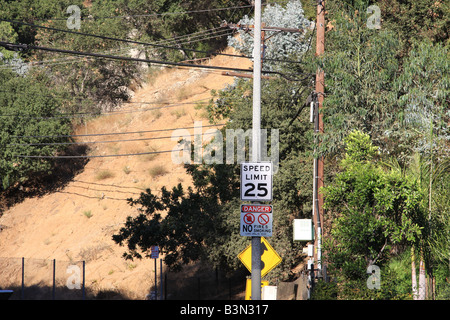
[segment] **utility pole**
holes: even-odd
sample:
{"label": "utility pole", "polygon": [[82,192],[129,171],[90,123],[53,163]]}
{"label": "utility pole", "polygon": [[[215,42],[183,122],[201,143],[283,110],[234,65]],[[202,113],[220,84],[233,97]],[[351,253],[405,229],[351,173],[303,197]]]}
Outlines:
{"label": "utility pole", "polygon": [[[321,263],[322,255],[321,249],[322,243],[323,206],[324,200],[320,188],[324,186],[324,160],[322,155],[318,154],[314,164],[314,179],[315,184],[313,210],[313,219],[315,227],[314,250],[314,269],[318,269],[318,277],[322,276],[322,267]],[[316,28],[317,32],[316,45],[316,56],[321,56],[324,52],[325,30],[325,7],[324,0],[317,0],[317,11]],[[318,68],[316,75],[315,92],[317,104],[316,106],[317,110],[316,114],[317,120],[317,129],[320,134],[324,132],[323,120],[323,116],[321,112],[324,96],[324,71]]]}
{"label": "utility pole", "polygon": [[[235,29],[254,30],[253,72],[253,76],[245,75],[246,74],[224,72],[223,75],[230,75],[240,77],[253,78],[253,102],[252,135],[252,162],[261,162],[261,78],[268,79],[271,77],[262,77],[262,54],[264,50],[264,43],[266,39],[265,31],[290,32],[300,32],[303,30],[290,28],[266,27],[261,21],[261,0],[254,0],[255,7],[254,20],[254,25],[229,24],[225,22],[220,26],[224,27],[226,26]],[[251,300],[261,300],[261,273],[262,262],[261,264],[262,245],[260,236],[253,236],[251,240]],[[253,201],[252,203],[256,204],[260,202]]]}
{"label": "utility pole", "polygon": [[[261,15],[261,0],[255,0],[254,27],[254,49],[253,72],[253,103],[252,134],[252,162],[260,162],[261,158],[261,137],[260,133],[261,117],[261,72],[262,68],[261,61]],[[261,300],[261,237],[256,237],[252,237],[251,268],[251,300]]]}

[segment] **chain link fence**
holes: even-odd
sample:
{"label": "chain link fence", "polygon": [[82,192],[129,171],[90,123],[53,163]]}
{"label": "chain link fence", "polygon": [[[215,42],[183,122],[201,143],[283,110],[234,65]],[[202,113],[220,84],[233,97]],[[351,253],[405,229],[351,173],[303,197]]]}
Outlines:
{"label": "chain link fence", "polygon": [[6,258],[0,257],[0,289],[14,290],[10,300],[80,300],[85,299],[85,261],[65,261],[44,259]]}
{"label": "chain link fence", "polygon": [[[86,261],[65,261],[50,259],[18,258],[0,257],[0,290],[13,290],[10,300],[74,300],[97,299],[128,299],[126,292],[103,292],[93,293],[93,288],[86,288],[85,279]],[[244,295],[247,271],[245,270],[228,275],[216,269],[203,267],[199,269],[186,267],[182,272],[171,272],[163,268],[163,260],[159,259],[151,271],[152,277],[149,291],[137,299],[160,300],[244,300]]]}

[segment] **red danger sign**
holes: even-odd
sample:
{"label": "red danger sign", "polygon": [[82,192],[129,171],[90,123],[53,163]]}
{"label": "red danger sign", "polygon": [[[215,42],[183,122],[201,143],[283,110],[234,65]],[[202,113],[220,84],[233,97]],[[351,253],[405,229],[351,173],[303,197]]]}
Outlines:
{"label": "red danger sign", "polygon": [[266,213],[271,213],[272,211],[272,206],[270,205],[241,205],[241,212],[250,212],[257,213],[261,212]]}
{"label": "red danger sign", "polygon": [[273,218],[271,205],[241,205],[241,217],[240,232],[241,236],[260,236],[267,237],[272,236],[272,222]]}

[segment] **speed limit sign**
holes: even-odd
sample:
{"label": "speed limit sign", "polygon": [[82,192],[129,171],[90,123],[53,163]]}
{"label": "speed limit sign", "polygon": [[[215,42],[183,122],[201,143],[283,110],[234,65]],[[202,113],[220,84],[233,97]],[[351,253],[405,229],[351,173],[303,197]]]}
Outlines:
{"label": "speed limit sign", "polygon": [[272,175],[273,171],[271,162],[259,162],[257,163],[241,163],[241,200],[246,201],[272,201]]}

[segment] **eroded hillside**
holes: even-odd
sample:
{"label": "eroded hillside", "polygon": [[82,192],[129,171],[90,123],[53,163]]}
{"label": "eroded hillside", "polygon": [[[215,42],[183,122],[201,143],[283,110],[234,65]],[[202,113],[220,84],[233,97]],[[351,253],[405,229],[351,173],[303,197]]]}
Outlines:
{"label": "eroded hillside", "polygon": [[[129,205],[125,199],[132,197],[137,198],[140,192],[148,188],[157,192],[163,185],[169,188],[180,183],[187,186],[192,182],[182,166],[172,163],[170,152],[135,156],[91,158],[80,172],[60,189],[42,196],[28,198],[7,210],[0,219],[0,259],[8,258],[43,259],[69,262],[86,260],[86,287],[93,292],[110,291],[119,292],[131,299],[145,299],[154,281],[154,262],[149,259],[138,261],[126,261],[121,257],[124,249],[113,242],[111,237],[123,224],[127,216],[137,215],[137,210]],[[117,114],[104,115],[76,129],[76,134],[118,133],[122,132],[158,130],[193,126],[195,120],[205,125],[209,124],[197,102],[211,98],[211,89],[221,89],[233,81],[232,77],[224,76],[218,71],[191,68],[187,69],[166,69],[152,74],[144,86],[136,91],[131,103],[123,105]],[[172,150],[177,142],[163,137],[159,139],[112,143],[108,142],[91,144],[89,154],[96,155],[117,155]],[[161,131],[130,135],[79,137],[79,141],[103,141],[170,136],[173,131]],[[205,63],[217,66],[231,66],[239,68],[251,68],[251,61],[236,57],[218,56]],[[27,269],[27,274],[32,273],[35,278],[47,277],[39,274],[40,268],[33,270]],[[156,109],[155,107],[168,104],[172,107]],[[9,271],[0,269],[4,276]]]}

